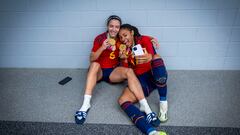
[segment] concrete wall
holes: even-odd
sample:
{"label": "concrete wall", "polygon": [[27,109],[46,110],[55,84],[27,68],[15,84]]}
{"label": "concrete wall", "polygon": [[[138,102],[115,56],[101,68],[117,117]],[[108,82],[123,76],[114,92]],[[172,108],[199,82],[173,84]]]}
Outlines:
{"label": "concrete wall", "polygon": [[141,33],[156,37],[162,45],[158,51],[164,59],[168,69],[177,70],[238,70],[240,69],[240,0],[120,0],[122,1],[114,0],[0,0],[0,67],[29,68],[87,68],[89,64],[88,59],[94,37],[105,30],[105,21],[108,16],[112,14],[120,15],[124,23],[129,23],[138,27]]}

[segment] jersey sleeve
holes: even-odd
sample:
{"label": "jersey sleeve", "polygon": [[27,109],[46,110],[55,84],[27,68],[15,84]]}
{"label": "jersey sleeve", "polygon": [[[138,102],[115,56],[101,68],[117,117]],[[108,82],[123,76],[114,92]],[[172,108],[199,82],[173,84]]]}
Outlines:
{"label": "jersey sleeve", "polygon": [[150,38],[146,36],[144,36],[142,40],[143,43],[141,43],[145,46],[143,47],[146,48],[147,52],[153,55],[155,54],[155,51],[152,43]]}
{"label": "jersey sleeve", "polygon": [[96,37],[93,43],[92,52],[96,52],[101,46],[102,44],[99,38],[100,37]]}

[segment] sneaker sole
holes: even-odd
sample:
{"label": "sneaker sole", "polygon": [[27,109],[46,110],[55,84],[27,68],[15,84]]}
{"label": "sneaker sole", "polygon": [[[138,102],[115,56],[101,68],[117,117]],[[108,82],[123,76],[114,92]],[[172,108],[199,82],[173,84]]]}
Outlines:
{"label": "sneaker sole", "polygon": [[168,116],[167,119],[163,120],[158,116],[158,119],[162,122],[160,123],[164,123],[168,121]]}

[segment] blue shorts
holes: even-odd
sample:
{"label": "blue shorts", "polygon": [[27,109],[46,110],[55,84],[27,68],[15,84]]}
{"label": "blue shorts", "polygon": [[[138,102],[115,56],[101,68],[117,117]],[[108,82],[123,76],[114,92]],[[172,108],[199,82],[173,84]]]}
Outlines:
{"label": "blue shorts", "polygon": [[112,72],[115,68],[102,68],[102,71],[103,75],[101,80],[98,80],[100,81],[98,82],[103,81],[110,83],[110,81],[109,77]]}
{"label": "blue shorts", "polygon": [[151,70],[149,71],[137,76],[142,87],[145,97],[148,97],[153,90],[157,88],[152,74]]}

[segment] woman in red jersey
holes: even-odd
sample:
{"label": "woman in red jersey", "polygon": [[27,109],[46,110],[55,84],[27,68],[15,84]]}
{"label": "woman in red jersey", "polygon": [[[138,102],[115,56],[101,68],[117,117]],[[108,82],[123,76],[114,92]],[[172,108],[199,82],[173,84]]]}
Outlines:
{"label": "woman in red jersey", "polygon": [[122,82],[127,79],[129,88],[139,102],[140,104],[140,108],[147,114],[148,118],[148,122],[155,125],[159,125],[160,122],[156,115],[150,108],[144,96],[142,88],[136,76],[131,68],[122,67],[118,66],[119,64],[119,41],[117,36],[121,25],[121,18],[115,15],[111,15],[107,20],[107,31],[99,35],[95,38],[90,58],[91,63],[89,69],[87,76],[86,84],[83,103],[81,107],[75,114],[75,120],[77,124],[83,124],[87,117],[88,112],[91,106],[90,101],[91,101],[92,93],[97,82],[101,81],[105,81],[109,83],[113,83]]}
{"label": "woman in red jersey", "polygon": [[[125,67],[129,67],[133,69],[139,80],[144,91],[144,93],[145,97],[149,96],[150,93],[155,89],[157,89],[160,97],[160,105],[159,118],[162,122],[167,120],[167,113],[168,107],[167,100],[166,95],[167,97],[167,72],[164,63],[162,59],[156,52],[152,44],[151,39],[149,36],[143,36],[139,33],[137,28],[129,24],[125,24],[121,26],[119,33],[119,37],[121,42],[126,45],[126,50],[130,50],[126,53],[127,52],[121,52],[120,57],[122,60],[123,64]],[[123,107],[125,103],[134,103],[137,101],[135,95],[130,91],[128,87],[126,88],[125,88],[122,94],[119,99],[119,103],[122,107],[124,111],[124,107]],[[134,49],[140,45],[140,50],[142,47],[144,51],[143,55],[136,56]],[[133,54],[134,55],[129,55],[129,54]]]}

